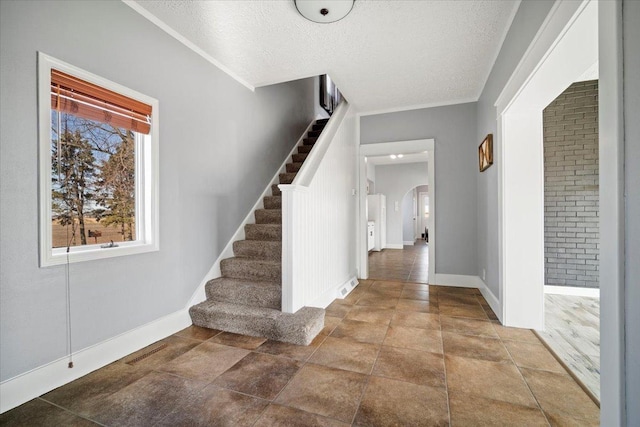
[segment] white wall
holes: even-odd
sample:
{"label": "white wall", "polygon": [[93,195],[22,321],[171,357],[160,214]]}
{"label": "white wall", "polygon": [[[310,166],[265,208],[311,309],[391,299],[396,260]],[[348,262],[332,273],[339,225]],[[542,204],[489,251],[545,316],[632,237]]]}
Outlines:
{"label": "white wall", "polygon": [[[380,165],[376,166],[376,192],[386,195],[387,213],[387,247],[395,247],[402,246],[403,238],[402,200],[407,192],[419,185],[427,184],[428,174],[427,163],[422,163],[414,163],[395,165]],[[396,202],[398,205],[398,211],[394,210]]]}
{"label": "white wall", "polygon": [[91,346],[183,308],[213,263],[313,116],[314,82],[310,79],[249,91],[121,2],[1,1],[0,6],[0,166],[0,214],[0,380],[5,380],[64,356],[66,347],[64,267],[38,268],[38,235],[36,54],[38,50],[160,100],[160,252],[75,264],[70,267],[74,351]]}
{"label": "white wall", "polygon": [[[356,278],[357,272],[356,258],[357,228],[356,224],[358,200],[354,191],[357,187],[357,152],[356,117],[344,100],[337,109],[293,183],[281,186],[283,193],[283,310],[293,312],[304,306],[315,306],[324,308],[339,296],[338,291],[346,282]],[[335,123],[340,123],[332,139]],[[316,165],[317,169],[312,173],[308,172]],[[347,113],[342,117],[345,108]]]}
{"label": "white wall", "polygon": [[[454,105],[361,117],[361,144],[413,140],[431,138],[435,139],[435,179],[438,189],[434,202],[437,212],[434,230],[438,241],[435,265],[435,272],[439,274],[477,275],[477,217],[476,212],[477,148],[482,139],[476,138],[476,103]],[[383,192],[376,181],[376,192]],[[376,176],[381,168],[376,166]]]}

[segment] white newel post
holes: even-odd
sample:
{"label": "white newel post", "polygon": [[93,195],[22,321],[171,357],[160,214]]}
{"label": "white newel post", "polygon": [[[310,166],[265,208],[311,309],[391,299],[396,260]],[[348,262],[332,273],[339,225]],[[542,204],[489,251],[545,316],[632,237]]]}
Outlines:
{"label": "white newel post", "polygon": [[286,313],[294,313],[305,305],[304,284],[302,277],[304,266],[303,258],[304,250],[304,239],[303,239],[305,223],[304,219],[305,205],[307,201],[308,187],[292,184],[279,184],[282,195],[282,311]]}

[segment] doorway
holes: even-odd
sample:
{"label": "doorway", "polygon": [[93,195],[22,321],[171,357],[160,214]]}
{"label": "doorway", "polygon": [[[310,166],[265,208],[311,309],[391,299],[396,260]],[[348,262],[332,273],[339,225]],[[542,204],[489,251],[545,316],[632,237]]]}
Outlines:
{"label": "doorway", "polygon": [[[379,156],[387,156],[402,154],[405,161],[411,159],[411,156],[420,157],[425,164],[429,186],[428,191],[430,199],[430,214],[428,220],[428,230],[435,230],[435,214],[436,210],[435,203],[436,198],[435,167],[435,142],[432,138],[423,140],[401,141],[387,143],[365,144],[360,145],[359,163],[360,167],[359,180],[359,189],[360,199],[358,237],[358,273],[360,278],[364,279],[369,278],[369,257],[367,237],[368,233],[367,200],[367,168],[368,158]],[[427,278],[429,283],[435,283],[436,232],[430,234],[429,250],[427,255],[429,268]],[[387,198],[387,221],[389,221],[391,214],[400,211],[401,197],[396,200]],[[387,233],[387,248],[401,249],[403,245],[401,229],[398,233],[398,242],[392,241],[391,236]],[[424,184],[424,178],[407,187],[412,188]],[[381,190],[374,179],[374,186],[377,192]]]}

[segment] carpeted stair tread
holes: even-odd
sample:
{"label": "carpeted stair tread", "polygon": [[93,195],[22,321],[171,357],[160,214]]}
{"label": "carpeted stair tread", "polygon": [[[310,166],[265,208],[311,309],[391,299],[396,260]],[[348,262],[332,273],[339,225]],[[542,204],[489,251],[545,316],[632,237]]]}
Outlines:
{"label": "carpeted stair tread", "polygon": [[313,146],[314,145],[301,145],[299,146],[298,147],[298,154],[307,154],[312,150]]}
{"label": "carpeted stair tread", "polygon": [[324,123],[317,123],[313,125],[311,130],[314,131],[322,131],[324,129],[325,125]]}
{"label": "carpeted stair tread", "polygon": [[223,277],[239,279],[260,280],[274,281],[281,282],[281,261],[268,260],[237,257],[233,257],[222,260],[220,264],[222,275]]}
{"label": "carpeted stair tread", "polygon": [[312,137],[310,138],[304,138],[303,141],[303,145],[308,146],[313,146],[316,142],[318,138],[316,137]]}
{"label": "carpeted stair tread", "polygon": [[245,224],[245,238],[248,240],[255,240],[278,241],[282,240],[282,224]]}
{"label": "carpeted stair tread", "polygon": [[281,195],[281,191],[278,186],[278,184],[274,184],[271,186],[272,192],[272,196],[276,196],[280,197]]}
{"label": "carpeted stair tread", "polygon": [[294,162],[286,164],[286,172],[289,173],[295,173],[299,171],[303,164],[303,162]]}
{"label": "carpeted stair tread", "polygon": [[279,180],[280,184],[291,184],[295,178],[295,177],[297,173],[280,173],[279,176]]}
{"label": "carpeted stair tread", "polygon": [[320,136],[320,135],[322,131],[318,130],[316,131],[312,130],[308,132],[308,137],[316,137]]}
{"label": "carpeted stair tread", "polygon": [[255,219],[257,224],[280,224],[282,221],[282,211],[279,209],[256,209],[254,213],[255,215]]}
{"label": "carpeted stair tread", "polygon": [[323,124],[327,125],[326,124],[329,120],[329,118],[322,118],[324,119],[317,119],[315,123],[319,124]]}
{"label": "carpeted stair tread", "polygon": [[233,242],[233,250],[236,257],[281,261],[282,244],[281,241],[253,240],[241,240]]}
{"label": "carpeted stair tread", "polygon": [[298,154],[293,154],[292,157],[292,161],[295,162],[304,162],[308,156],[310,154],[308,153],[300,153]]}
{"label": "carpeted stair tread", "polygon": [[287,342],[299,345],[308,345],[324,326],[324,310],[311,307],[305,307],[292,314],[286,313],[276,310],[239,304],[228,303],[211,300],[207,300],[192,307],[189,311],[194,325],[207,328],[221,330],[246,335],[263,337],[273,340]]}
{"label": "carpeted stair tread", "polygon": [[282,203],[282,197],[280,196],[265,196],[263,199],[263,204],[265,209],[281,209]]}
{"label": "carpeted stair tread", "polygon": [[223,277],[208,281],[205,287],[207,299],[223,302],[280,310],[281,308],[281,284],[277,282],[263,281],[250,281]]}

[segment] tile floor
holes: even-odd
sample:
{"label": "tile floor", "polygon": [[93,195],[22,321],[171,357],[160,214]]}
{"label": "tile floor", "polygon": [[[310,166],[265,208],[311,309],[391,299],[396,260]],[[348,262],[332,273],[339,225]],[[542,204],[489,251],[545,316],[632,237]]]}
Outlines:
{"label": "tile floor", "polygon": [[600,368],[599,299],[590,297],[563,295],[545,294],[545,331],[538,332],[543,339],[593,394],[596,398],[600,400]]}
{"label": "tile floor", "polygon": [[403,249],[385,249],[379,252],[373,251],[369,252],[369,277],[378,279],[404,281],[423,283],[428,283],[428,243],[423,240],[416,240],[413,246],[405,245]]}
{"label": "tile floor", "polygon": [[[453,425],[457,426],[534,425],[598,425],[599,409],[556,361],[530,330],[500,327],[487,304],[477,290],[388,281],[365,280],[344,300],[335,301],[328,307],[324,331],[307,347],[285,344],[262,339],[191,327],[93,373],[44,395],[0,416],[0,425],[43,425],[174,426],[178,425],[317,426]],[[138,357],[156,349],[160,350],[143,359]]]}
{"label": "tile floor", "polygon": [[515,426],[598,426],[599,409],[529,330],[502,327],[477,289],[450,288],[405,281],[364,280],[343,300],[336,300],[327,309],[324,329],[310,346],[298,346],[201,328],[191,327],[1,415],[1,426],[218,426]]}

